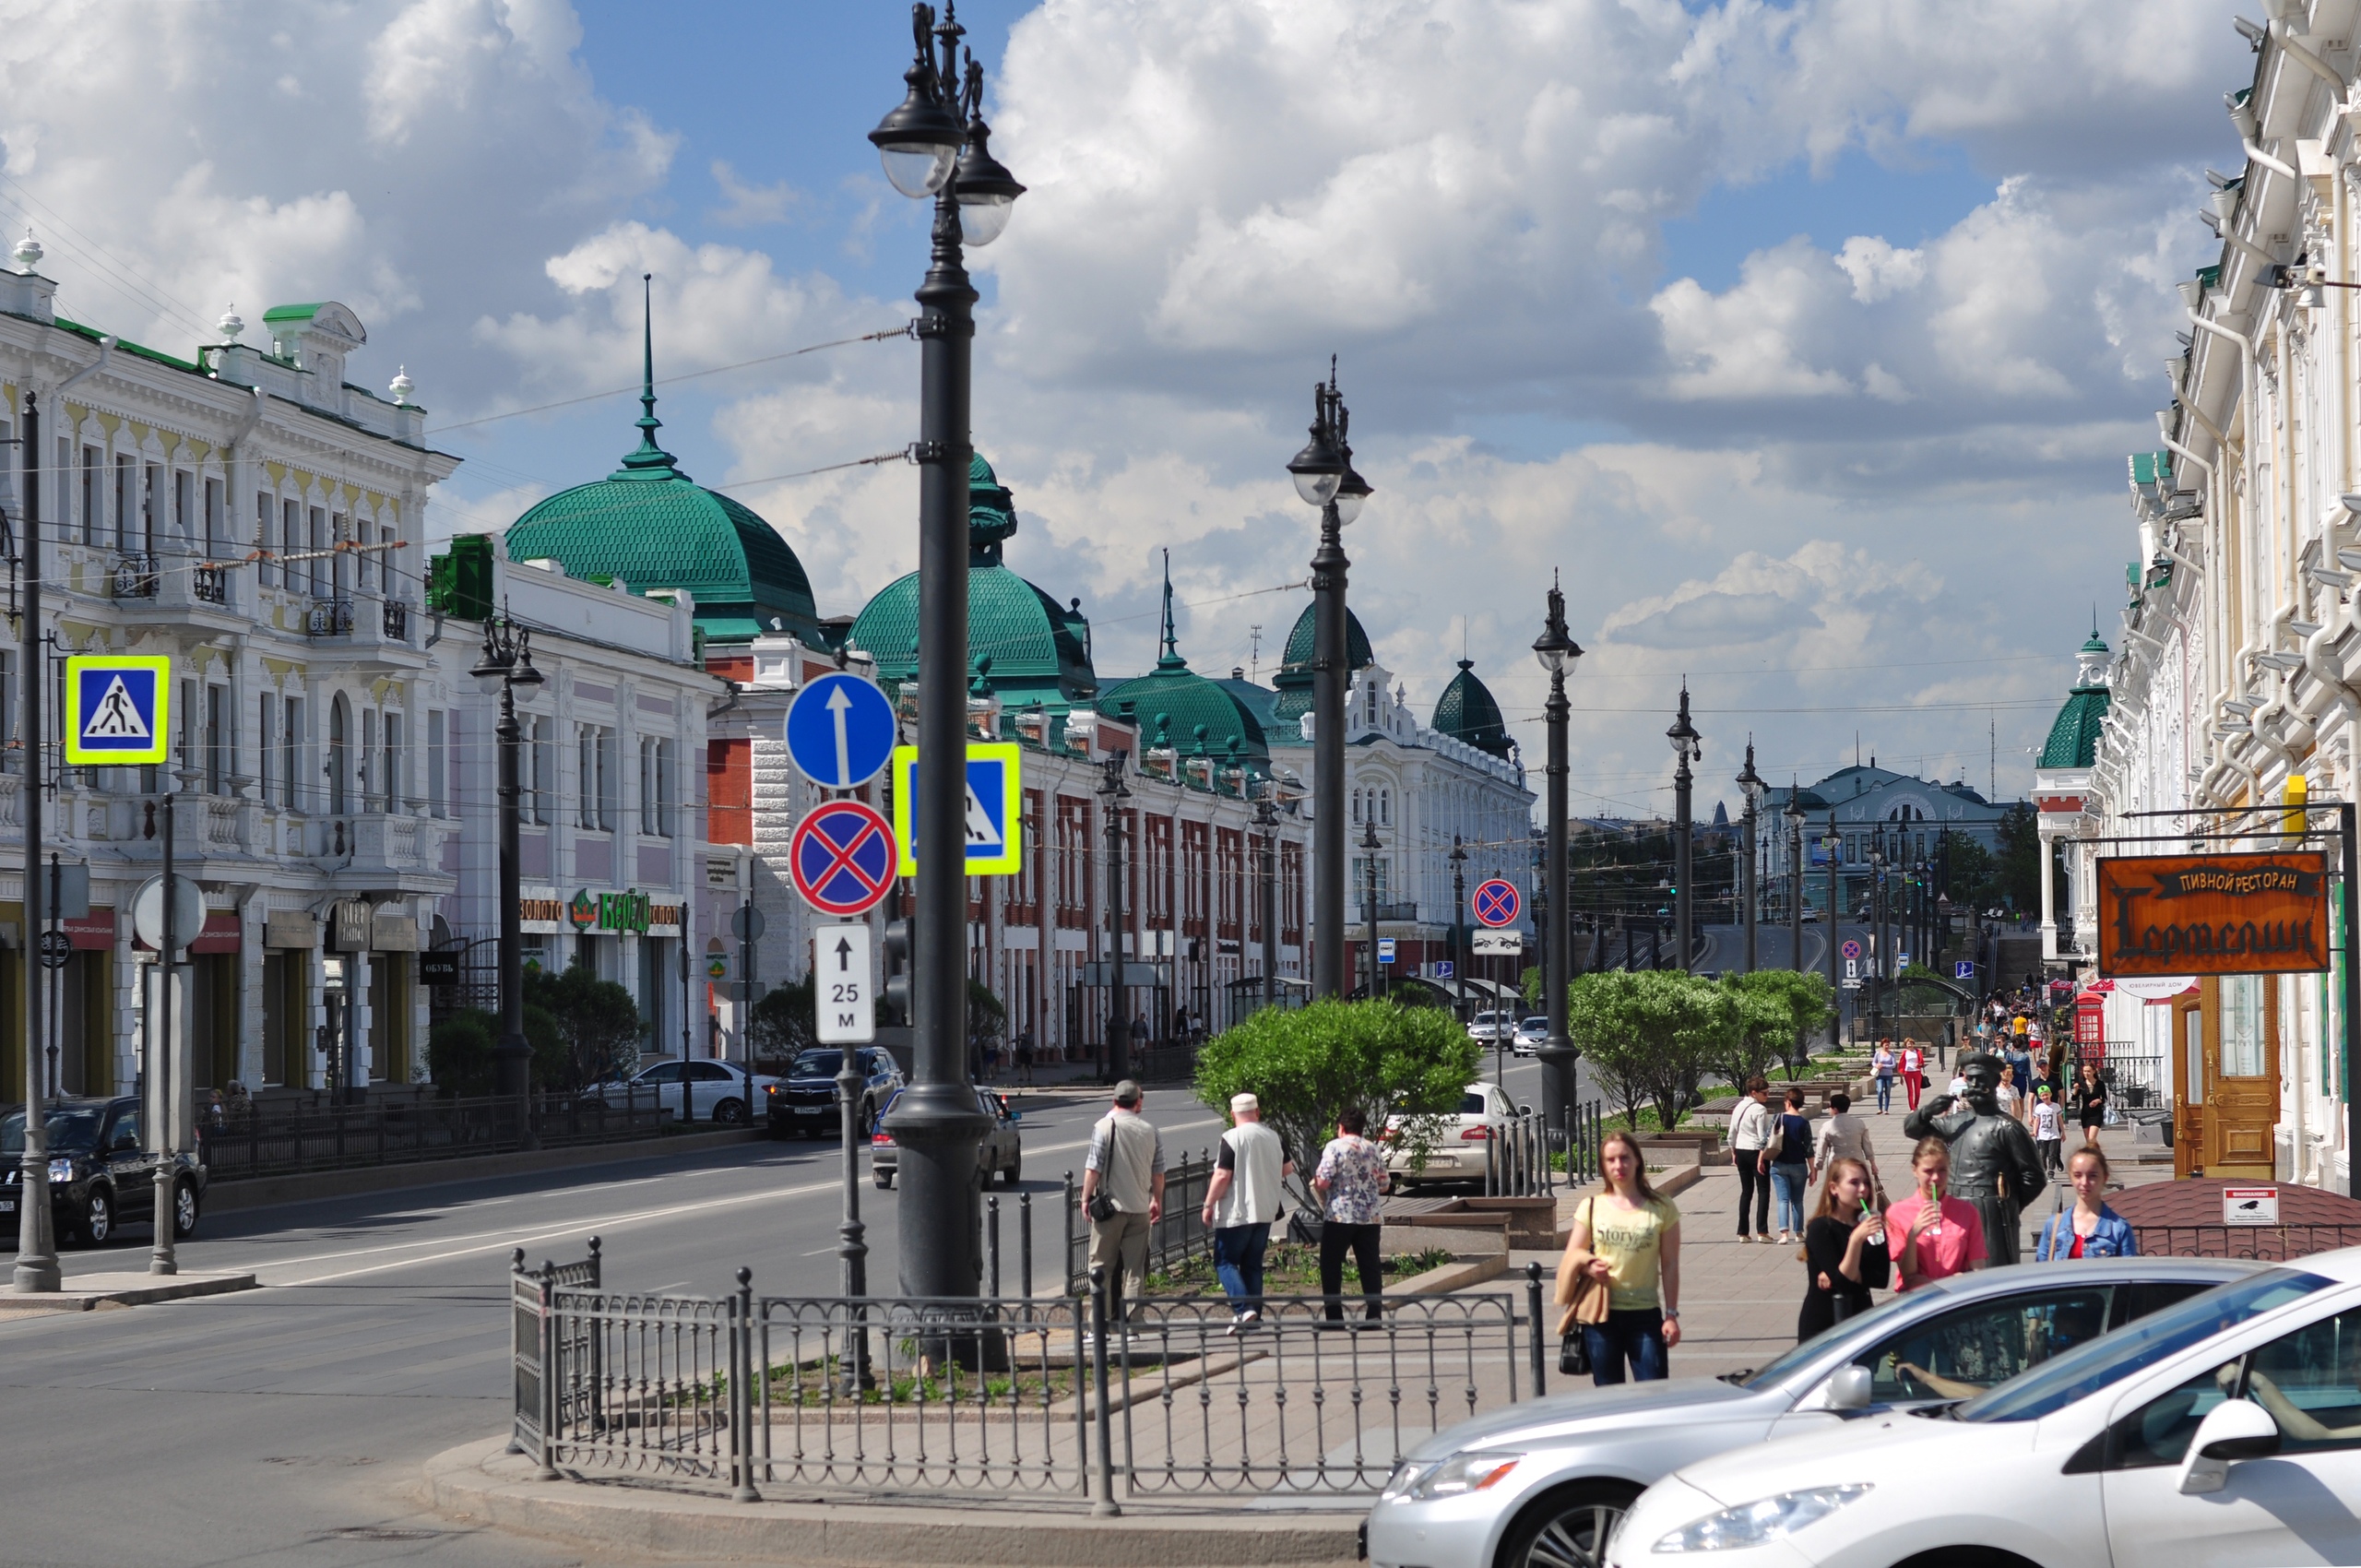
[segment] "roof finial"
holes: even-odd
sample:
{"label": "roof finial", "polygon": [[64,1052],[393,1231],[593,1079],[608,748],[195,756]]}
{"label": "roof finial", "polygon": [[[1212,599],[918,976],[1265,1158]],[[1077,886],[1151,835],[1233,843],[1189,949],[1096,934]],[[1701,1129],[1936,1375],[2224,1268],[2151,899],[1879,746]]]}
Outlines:
{"label": "roof finial", "polygon": [[640,396],[644,412],[635,423],[641,433],[640,446],[623,459],[623,468],[611,478],[687,478],[678,473],[676,458],[659,446],[655,433],[662,427],[655,413],[656,397],[653,388],[652,349],[652,273],[643,273],[643,387]]}
{"label": "roof finial", "polygon": [[1185,661],[1177,652],[1177,638],[1175,630],[1173,600],[1169,573],[1169,551],[1167,547],[1163,552],[1162,632],[1163,651],[1158,662],[1159,669],[1178,669],[1185,667]]}

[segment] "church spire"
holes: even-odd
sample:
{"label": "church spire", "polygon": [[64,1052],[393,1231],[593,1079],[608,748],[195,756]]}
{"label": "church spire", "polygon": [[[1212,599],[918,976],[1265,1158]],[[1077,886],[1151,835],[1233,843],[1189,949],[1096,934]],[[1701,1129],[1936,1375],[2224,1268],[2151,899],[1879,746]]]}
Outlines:
{"label": "church spire", "polygon": [[667,479],[679,476],[676,458],[658,445],[655,433],[662,427],[655,413],[656,397],[653,387],[652,340],[652,273],[643,273],[643,386],[640,397],[643,411],[635,425],[641,433],[639,447],[623,458],[623,468],[611,477]]}
{"label": "church spire", "polygon": [[1158,661],[1159,670],[1186,669],[1185,660],[1178,654],[1172,593],[1169,573],[1169,552],[1168,548],[1163,551],[1162,622],[1162,653]]}

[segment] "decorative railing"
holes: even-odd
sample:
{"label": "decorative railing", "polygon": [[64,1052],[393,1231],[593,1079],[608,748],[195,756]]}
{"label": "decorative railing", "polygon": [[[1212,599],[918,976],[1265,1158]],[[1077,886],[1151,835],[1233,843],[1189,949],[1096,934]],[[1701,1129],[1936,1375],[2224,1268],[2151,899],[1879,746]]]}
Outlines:
{"label": "decorative railing", "polygon": [[119,599],[155,598],[159,589],[159,574],[153,556],[127,555],[120,560],[114,570],[113,578],[113,597]]}
{"label": "decorative railing", "polygon": [[350,599],[319,599],[310,606],[306,624],[307,634],[313,636],[350,636],[354,628],[354,604]]}

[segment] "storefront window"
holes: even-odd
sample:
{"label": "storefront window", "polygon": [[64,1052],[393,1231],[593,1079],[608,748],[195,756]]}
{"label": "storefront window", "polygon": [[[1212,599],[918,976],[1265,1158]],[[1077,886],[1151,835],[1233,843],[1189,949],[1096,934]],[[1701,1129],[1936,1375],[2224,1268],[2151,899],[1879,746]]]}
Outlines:
{"label": "storefront window", "polygon": [[2221,1075],[2225,1077],[2254,1077],[2265,1075],[2265,1029],[2263,1016],[2264,980],[2256,976],[2234,976],[2221,980]]}

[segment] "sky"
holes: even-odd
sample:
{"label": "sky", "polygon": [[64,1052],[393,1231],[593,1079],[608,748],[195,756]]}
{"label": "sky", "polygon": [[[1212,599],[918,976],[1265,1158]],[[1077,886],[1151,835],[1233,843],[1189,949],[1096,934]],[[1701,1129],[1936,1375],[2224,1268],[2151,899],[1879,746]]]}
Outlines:
{"label": "sky", "polygon": [[[2201,169],[2240,157],[2219,99],[2253,69],[2225,6],[2201,0],[975,0],[958,13],[986,75],[994,151],[1029,188],[1003,239],[968,255],[980,289],[974,437],[1019,505],[1009,564],[1092,616],[1102,680],[1152,662],[1161,550],[1172,550],[1180,649],[1203,671],[1270,663],[1300,609],[1317,525],[1284,474],[1333,353],[1372,500],[1347,535],[1353,607],[1423,717],[1465,652],[1536,760],[1545,679],[1528,652],[1556,573],[1575,638],[1572,802],[1583,815],[1669,812],[1671,712],[1684,674],[1705,745],[1700,802],[1726,798],[1748,736],[1774,783],[1866,759],[2019,795],[2092,622],[2113,642],[2133,539],[2123,457],[2152,447],[2181,278],[2213,259]],[[435,445],[467,460],[433,503],[433,532],[497,529],[541,495],[605,474],[634,440],[642,272],[651,273],[663,440],[689,472],[765,516],[806,563],[824,614],[847,612],[916,564],[914,469],[854,463],[916,436],[918,353],[907,339],[825,345],[900,327],[925,264],[927,210],[885,185],[865,133],[901,96],[909,15],[884,0],[650,6],[614,0],[0,0],[0,220],[36,232],[64,315],[181,354],[272,303],[338,298],[370,329],[348,374],[377,387],[406,369]]]}

